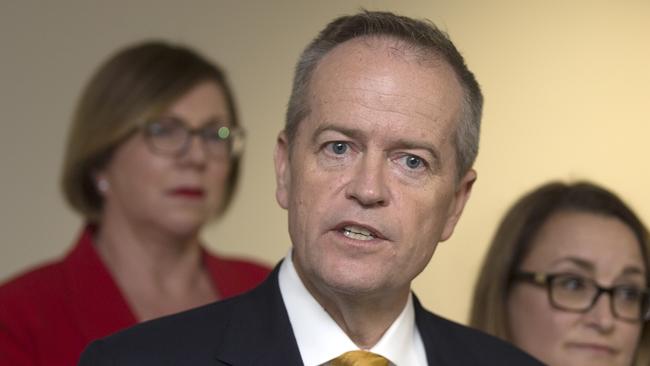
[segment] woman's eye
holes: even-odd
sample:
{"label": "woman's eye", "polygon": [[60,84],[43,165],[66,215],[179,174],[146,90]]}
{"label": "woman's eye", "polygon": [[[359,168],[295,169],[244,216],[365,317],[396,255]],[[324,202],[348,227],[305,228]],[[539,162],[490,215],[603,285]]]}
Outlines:
{"label": "woman's eye", "polygon": [[578,277],[565,277],[563,278],[559,278],[559,285],[566,290],[575,291],[580,291],[584,290],[586,286],[586,282],[585,279]]}
{"label": "woman's eye", "polygon": [[203,131],[202,132],[203,137],[208,141],[211,142],[223,142],[225,139],[222,138],[219,132],[219,129],[214,128],[210,128]]}
{"label": "woman's eye", "polygon": [[147,124],[147,133],[152,136],[164,136],[171,135],[176,133],[182,129],[177,123],[166,121],[155,121]]}
{"label": "woman's eye", "polygon": [[615,296],[623,300],[628,301],[638,301],[642,296],[642,290],[635,286],[631,286],[623,285],[615,287]]}
{"label": "woman's eye", "polygon": [[344,142],[337,141],[335,142],[331,142],[328,147],[333,153],[337,155],[341,155],[347,152],[348,146],[348,144]]}
{"label": "woman's eye", "polygon": [[214,143],[222,143],[228,141],[231,137],[232,131],[227,127],[214,124],[210,123],[209,125],[203,126],[199,132],[204,139],[209,142]]}
{"label": "woman's eye", "polygon": [[149,134],[156,136],[157,135],[167,134],[169,130],[168,128],[159,123],[153,123],[148,126],[148,130]]}

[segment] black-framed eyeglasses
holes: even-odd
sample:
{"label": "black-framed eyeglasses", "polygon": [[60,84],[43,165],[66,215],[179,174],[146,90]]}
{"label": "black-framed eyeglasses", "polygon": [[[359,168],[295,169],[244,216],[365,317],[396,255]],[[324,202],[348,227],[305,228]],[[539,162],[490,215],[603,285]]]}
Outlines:
{"label": "black-framed eyeglasses", "polygon": [[141,126],[146,141],[151,151],[157,154],[174,157],[180,156],[187,152],[190,145],[191,140],[194,135],[200,137],[206,155],[214,159],[225,160],[239,156],[243,150],[244,140],[244,132],[241,128],[224,126],[216,122],[211,122],[206,124],[199,128],[190,128],[180,119],[173,117],[162,117],[147,122]]}
{"label": "black-framed eyeglasses", "polygon": [[595,304],[603,293],[610,296],[611,311],[616,318],[630,322],[638,322],[650,320],[650,289],[629,284],[604,287],[596,283],[593,279],[574,274],[564,273],[518,272],[513,275],[513,280],[525,281],[546,288],[550,303],[554,308],[565,311],[583,313],[589,311]]}

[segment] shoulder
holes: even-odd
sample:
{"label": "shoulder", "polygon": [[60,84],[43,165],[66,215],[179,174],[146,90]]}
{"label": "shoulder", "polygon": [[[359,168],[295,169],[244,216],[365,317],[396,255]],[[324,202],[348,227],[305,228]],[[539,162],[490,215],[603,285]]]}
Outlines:
{"label": "shoulder", "polygon": [[[51,296],[56,298],[64,297],[65,289],[68,286],[70,277],[69,269],[73,266],[80,263],[87,264],[92,261],[94,253],[92,245],[92,236],[93,230],[91,226],[87,225],[82,230],[73,246],[66,251],[63,255],[57,258],[48,260],[28,268],[10,278],[4,283],[0,282],[0,303],[14,299],[38,298],[42,301],[46,302]],[[96,267],[91,267],[90,271],[95,271]]]}
{"label": "shoulder", "polygon": [[0,285],[0,303],[7,304],[7,302],[27,300],[33,298],[41,298],[46,295],[50,294],[54,295],[59,292],[64,283],[62,271],[62,263],[59,261],[51,261],[33,267],[18,274],[9,279],[4,283]]}
{"label": "shoulder", "polygon": [[214,349],[214,344],[220,342],[220,338],[231,320],[230,313],[232,306],[227,300],[224,302],[214,303],[184,312],[142,323],[92,343],[82,354],[80,365],[100,365],[104,362],[108,364],[133,365],[176,364],[172,361],[184,357],[188,364],[201,365],[201,362],[192,362],[196,360],[207,360],[211,358],[210,351]]}
{"label": "shoulder", "polygon": [[206,265],[218,290],[224,298],[240,294],[249,290],[256,286],[266,279],[271,271],[270,267],[254,261],[237,258],[231,258],[218,256],[205,251],[204,256]]}
{"label": "shoulder", "polygon": [[244,273],[253,276],[265,277],[269,274],[271,270],[269,266],[252,260],[233,257],[224,257],[211,254],[207,255],[208,264],[222,267],[237,273]]}
{"label": "shoulder", "polygon": [[232,342],[232,337],[245,337],[240,329],[259,329],[269,316],[266,307],[271,296],[268,286],[257,288],[245,294],[210,304],[184,312],[142,323],[92,343],[84,352],[79,365],[101,365],[103,361],[109,364],[130,365],[187,364],[196,365],[213,364],[216,350],[224,342]]}
{"label": "shoulder", "polygon": [[517,348],[506,342],[480,331],[454,322],[436,315],[420,307],[416,314],[416,319],[428,356],[438,360],[440,364],[467,365],[529,365],[534,366],[542,364]]}
{"label": "shoulder", "polygon": [[62,276],[60,263],[47,263],[39,266],[17,275],[0,286],[0,364],[12,364],[22,362],[35,362],[34,359],[38,356],[35,344],[39,341],[37,335],[44,328],[44,323],[51,325],[53,319],[63,321],[69,307],[66,301],[66,290]]}
{"label": "shoulder", "polygon": [[233,324],[237,326],[248,319],[252,314],[256,316],[266,307],[265,303],[279,291],[273,291],[273,281],[258,287],[244,294],[208,304],[200,307],[171,315],[144,322],[108,337],[111,342],[119,342],[140,339],[152,341],[157,344],[175,343],[181,338],[183,343],[194,342],[200,338],[209,337],[215,342],[215,335],[223,334],[222,330]]}
{"label": "shoulder", "polygon": [[210,359],[211,342],[219,342],[218,338],[229,320],[223,306],[219,303],[214,303],[209,305],[181,313],[142,323],[92,343],[87,348],[82,354],[79,365],[101,365],[105,364],[134,365],[145,365],[174,364],[181,357],[185,357],[186,364],[201,365],[205,363],[193,362],[200,359],[204,361]]}

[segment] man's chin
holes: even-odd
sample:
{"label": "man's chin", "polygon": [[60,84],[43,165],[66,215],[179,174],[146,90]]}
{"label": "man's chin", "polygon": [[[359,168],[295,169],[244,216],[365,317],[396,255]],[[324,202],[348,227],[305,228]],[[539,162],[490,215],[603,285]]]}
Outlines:
{"label": "man's chin", "polygon": [[385,273],[369,272],[371,271],[363,272],[358,271],[348,271],[323,274],[322,283],[332,292],[344,296],[358,296],[380,294],[386,291],[389,287],[387,283],[383,279]]}

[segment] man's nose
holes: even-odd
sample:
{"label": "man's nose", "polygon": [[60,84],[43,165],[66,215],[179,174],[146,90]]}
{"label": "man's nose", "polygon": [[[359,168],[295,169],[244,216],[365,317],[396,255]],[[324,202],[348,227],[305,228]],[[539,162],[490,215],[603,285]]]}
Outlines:
{"label": "man's nose", "polygon": [[386,161],[382,154],[367,154],[366,152],[353,168],[351,178],[346,188],[346,196],[357,201],[363,206],[385,206],[389,203],[390,193],[388,178],[386,175]]}

